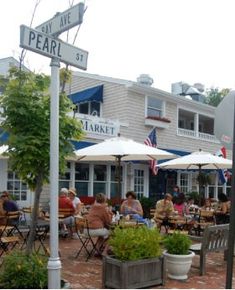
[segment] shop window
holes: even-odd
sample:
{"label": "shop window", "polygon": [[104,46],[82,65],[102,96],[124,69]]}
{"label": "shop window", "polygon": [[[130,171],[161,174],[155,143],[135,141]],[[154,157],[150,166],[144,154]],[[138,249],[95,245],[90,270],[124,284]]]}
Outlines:
{"label": "shop window", "polygon": [[77,103],[76,110],[77,112],[83,114],[95,116],[100,116],[100,102],[92,101],[90,102],[86,102],[78,104]]}
{"label": "shop window", "polygon": [[134,172],[134,190],[138,198],[138,199],[144,196],[144,170],[139,169],[135,169]]}
{"label": "shop window", "polygon": [[187,173],[181,173],[180,176],[180,186],[181,192],[182,192],[186,193],[190,191],[189,188],[189,174]]}
{"label": "shop window", "polygon": [[70,162],[67,162],[67,166],[64,174],[60,174],[59,177],[59,189],[63,188],[66,187],[64,188],[68,188],[70,187],[71,175],[71,166]]}
{"label": "shop window", "polygon": [[80,196],[88,196],[89,188],[89,164],[77,163],[75,163],[75,187],[77,191],[77,195]]}
{"label": "shop window", "polygon": [[27,184],[22,181],[17,174],[17,173],[10,171],[8,171],[7,190],[13,197],[16,201],[26,201],[27,199]]}
{"label": "shop window", "polygon": [[105,165],[94,165],[94,176],[93,191],[94,195],[98,193],[102,193],[106,194],[107,174],[107,166]]}

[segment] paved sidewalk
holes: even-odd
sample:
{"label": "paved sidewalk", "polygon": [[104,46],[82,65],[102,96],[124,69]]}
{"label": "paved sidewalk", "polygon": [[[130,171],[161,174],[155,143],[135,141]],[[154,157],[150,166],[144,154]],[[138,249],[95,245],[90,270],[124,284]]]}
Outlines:
{"label": "paved sidewalk", "polygon": [[[70,282],[72,289],[98,289],[102,288],[102,260],[98,258],[93,258],[86,262],[84,256],[79,256],[76,260],[75,257],[76,249],[79,242],[78,240],[66,239],[60,239],[60,247],[62,267],[61,276]],[[199,276],[199,270],[194,267],[191,268],[188,280],[183,282],[174,280],[167,278],[165,286],[157,286],[152,288],[163,289],[167,289],[171,288],[180,289],[206,289],[204,288],[213,289],[225,289],[226,271],[226,263],[223,259],[223,253],[211,253],[207,255],[206,272],[206,276]],[[195,255],[192,266],[199,265],[199,257]],[[235,268],[234,270],[233,286],[235,287]]]}

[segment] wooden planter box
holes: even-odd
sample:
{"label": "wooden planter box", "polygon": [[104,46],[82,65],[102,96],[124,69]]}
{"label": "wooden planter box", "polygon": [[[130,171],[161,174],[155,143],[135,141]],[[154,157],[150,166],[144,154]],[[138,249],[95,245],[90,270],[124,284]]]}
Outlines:
{"label": "wooden planter box", "polygon": [[102,284],[103,288],[111,288],[124,289],[131,288],[133,289],[146,287],[159,285],[160,284],[164,285],[165,280],[164,271],[164,257],[155,258],[133,261],[127,261],[123,262],[114,258],[110,256],[103,256],[103,269]]}

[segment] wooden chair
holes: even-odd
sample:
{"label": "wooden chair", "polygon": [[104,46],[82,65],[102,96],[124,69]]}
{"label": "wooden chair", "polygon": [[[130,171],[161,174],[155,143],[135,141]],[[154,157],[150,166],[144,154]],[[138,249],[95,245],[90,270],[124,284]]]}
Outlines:
{"label": "wooden chair", "polygon": [[[9,214],[6,215],[5,224],[0,226],[0,257],[2,256],[5,251],[5,253],[15,248],[16,245],[19,244],[20,241],[19,236],[16,236],[14,231],[16,227],[15,226],[14,224],[11,225],[12,220]],[[12,217],[19,217],[19,215],[12,215]]]}
{"label": "wooden chair", "polygon": [[201,209],[200,212],[198,221],[195,224],[194,229],[197,235],[200,235],[204,230],[207,226],[211,226],[216,224],[215,220],[215,216],[214,211],[205,210]]}
{"label": "wooden chair", "polygon": [[187,221],[184,217],[180,216],[176,216],[173,218],[169,218],[169,220],[170,228],[174,230],[178,230],[182,231],[186,229]]}
{"label": "wooden chair", "polygon": [[90,234],[90,231],[87,219],[84,217],[75,217],[75,225],[77,236],[81,243],[81,247],[79,248],[77,253],[75,257],[77,258],[79,256],[83,249],[85,249],[87,256],[86,261],[93,256],[94,253],[98,253],[99,255],[103,255],[102,254],[97,247],[97,244],[99,236],[95,236]]}
{"label": "wooden chair", "polygon": [[[59,227],[61,228],[62,225],[64,221],[64,219],[71,217],[74,215],[74,211],[72,209],[64,208],[59,208],[58,216],[59,220]],[[72,236],[73,232],[74,222],[71,222],[71,224],[66,224],[66,226],[69,232],[70,236]],[[65,237],[69,234],[63,234],[64,238]]]}

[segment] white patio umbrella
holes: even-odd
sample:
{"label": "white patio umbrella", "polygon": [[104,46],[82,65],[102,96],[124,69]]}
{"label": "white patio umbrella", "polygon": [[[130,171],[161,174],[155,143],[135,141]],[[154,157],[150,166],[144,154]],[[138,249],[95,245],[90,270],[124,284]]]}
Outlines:
{"label": "white patio umbrella", "polygon": [[[194,152],[185,156],[181,157],[159,164],[158,167],[168,169],[195,169],[199,170],[199,177],[201,174],[201,170],[204,169],[221,169],[232,168],[232,160],[226,159],[222,157],[217,156],[210,153],[199,150],[199,151]],[[199,180],[199,193],[200,191],[201,186],[200,182],[200,178]]]}
{"label": "white patio umbrella", "polygon": [[220,169],[231,168],[232,166],[232,160],[226,159],[225,158],[214,155],[208,152],[200,151],[200,150],[190,154],[159,164],[158,166],[162,168],[177,169]]}
{"label": "white patio umbrella", "polygon": [[120,184],[121,180],[120,175],[120,165],[121,161],[141,160],[170,159],[175,157],[175,155],[164,150],[162,150],[133,141],[133,140],[122,137],[116,137],[114,138],[107,139],[100,143],[78,150],[74,152],[78,160],[91,161],[116,161],[118,164],[118,193],[120,193]]}

